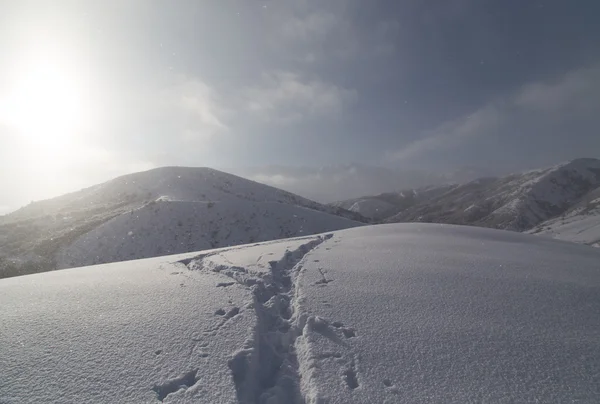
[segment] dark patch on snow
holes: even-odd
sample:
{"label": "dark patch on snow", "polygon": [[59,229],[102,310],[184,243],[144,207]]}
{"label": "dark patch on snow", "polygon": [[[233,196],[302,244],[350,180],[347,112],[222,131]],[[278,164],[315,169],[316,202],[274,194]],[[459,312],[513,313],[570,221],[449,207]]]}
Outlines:
{"label": "dark patch on snow", "polygon": [[162,402],[170,394],[176,392],[182,389],[186,390],[188,388],[194,385],[198,381],[197,377],[197,373],[198,369],[194,369],[175,378],[167,380],[166,382],[162,384],[154,385],[153,390],[156,392],[158,400]]}
{"label": "dark patch on snow", "polygon": [[344,371],[344,375],[343,378],[349,388],[353,390],[359,387],[359,383],[357,377],[356,370],[352,367]]}
{"label": "dark patch on snow", "polygon": [[346,338],[351,338],[356,337],[356,334],[354,330],[349,328],[342,328],[342,332]]}
{"label": "dark patch on snow", "polygon": [[216,284],[217,287],[227,287],[231,286],[235,284],[235,282],[221,282]]}
{"label": "dark patch on snow", "polygon": [[229,319],[239,314],[240,312],[240,311],[239,307],[234,307],[228,311],[225,316],[226,319]]}

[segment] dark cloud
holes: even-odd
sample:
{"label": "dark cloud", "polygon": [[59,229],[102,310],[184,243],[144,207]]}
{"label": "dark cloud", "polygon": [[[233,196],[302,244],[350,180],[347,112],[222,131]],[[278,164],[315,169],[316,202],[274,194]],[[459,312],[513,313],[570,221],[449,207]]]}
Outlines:
{"label": "dark cloud", "polygon": [[[354,162],[391,168],[441,170],[464,165],[489,166],[497,170],[514,170],[585,155],[598,156],[600,151],[596,129],[599,123],[593,107],[598,106],[600,47],[599,5],[598,1],[522,0],[376,0],[309,0],[157,1],[103,1],[59,2],[50,7],[34,7],[39,2],[11,2],[0,17],[0,98],[1,107],[9,69],[33,37],[61,42],[92,88],[87,94],[97,107],[98,122],[80,138],[85,145],[79,152],[78,172],[95,172],[94,164],[112,175],[147,165],[182,165],[240,167],[263,165],[338,166]],[[19,191],[13,200],[29,200],[31,191]],[[1,137],[0,150],[13,147]],[[89,184],[103,174],[89,174]],[[272,178],[291,176],[269,171]],[[14,186],[4,180],[0,186]],[[73,188],[82,182],[72,180]]]}
{"label": "dark cloud", "polygon": [[561,159],[569,159],[585,156],[596,157],[600,155],[600,137],[597,132],[600,122],[596,107],[600,102],[600,64],[585,68],[573,70],[555,80],[525,84],[513,94],[496,99],[457,120],[445,123],[399,149],[388,153],[389,159],[402,165],[413,166],[436,159],[437,165],[454,166],[464,161],[485,162],[504,168],[511,167],[521,168],[553,163]]}

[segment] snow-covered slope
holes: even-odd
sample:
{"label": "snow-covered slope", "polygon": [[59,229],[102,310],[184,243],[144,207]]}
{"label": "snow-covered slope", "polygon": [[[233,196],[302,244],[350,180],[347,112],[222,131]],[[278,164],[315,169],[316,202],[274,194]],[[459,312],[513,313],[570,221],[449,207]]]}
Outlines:
{"label": "snow-covered slope", "polygon": [[554,219],[544,222],[532,230],[528,231],[528,233],[555,238],[557,239],[590,245],[596,247],[600,247],[600,214],[586,216],[580,215]]}
{"label": "snow-covered slope", "polygon": [[368,197],[358,198],[337,202],[331,203],[330,206],[337,206],[360,214],[371,219],[377,220],[389,216],[394,209],[395,205],[389,201],[373,196],[375,197]]}
{"label": "snow-covered slope", "polygon": [[56,198],[31,204],[9,215],[0,218],[0,277],[12,274],[37,272],[64,267],[162,255],[166,253],[190,251],[218,246],[247,243],[279,237],[304,235],[360,225],[356,220],[365,220],[360,215],[338,208],[326,206],[278,189],[208,168],[166,167],[120,177],[102,184]]}
{"label": "snow-covered slope", "polygon": [[57,268],[66,268],[150,257],[171,254],[285,238],[299,235],[320,233],[331,230],[356,227],[359,223],[342,217],[285,203],[231,200],[222,202],[171,202],[165,201],[147,205],[128,214],[122,214],[98,226],[59,251],[57,255]]}
{"label": "snow-covered slope", "polygon": [[7,404],[27,402],[96,403],[293,403],[571,402],[596,403],[600,400],[600,267],[600,250],[533,236],[487,229],[427,224],[394,224],[356,228],[315,236],[187,254],[72,269],[0,280],[0,401]]}
{"label": "snow-covered slope", "polygon": [[365,217],[378,221],[388,218],[411,207],[440,195],[456,187],[456,185],[444,185],[440,186],[431,186],[415,189],[409,189],[398,192],[392,192],[335,202],[329,205],[341,208],[355,212]]}
{"label": "snow-covered slope", "polygon": [[520,231],[528,230],[545,221],[563,214],[587,199],[600,185],[600,159],[577,159],[554,167],[510,175],[502,178],[484,178],[447,189],[440,195],[425,199],[386,219],[385,222],[408,222],[413,221],[464,224]]}
{"label": "snow-covered slope", "polygon": [[544,236],[548,236],[559,239],[592,245],[596,247],[600,247],[600,186],[593,191],[589,193],[578,203],[560,216],[541,223],[534,228],[528,231],[528,233]]}

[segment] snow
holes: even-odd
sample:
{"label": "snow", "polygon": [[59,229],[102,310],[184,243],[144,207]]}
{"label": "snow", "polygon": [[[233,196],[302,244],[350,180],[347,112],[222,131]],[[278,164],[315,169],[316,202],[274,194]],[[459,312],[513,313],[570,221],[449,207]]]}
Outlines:
{"label": "snow", "polygon": [[[586,247],[573,246],[527,236],[483,229],[442,226],[405,225],[400,227],[372,227],[337,233],[329,243],[331,251],[320,249],[311,254],[299,284],[305,303],[303,309],[309,317],[319,318],[318,330],[301,338],[311,347],[306,359],[310,364],[312,389],[333,402],[407,402],[570,402],[576,398],[582,402],[596,402],[600,396],[600,375],[592,369],[600,365],[600,348],[597,343],[600,332],[600,280],[600,253]],[[318,284],[322,271],[330,282],[325,285]]]}
{"label": "snow", "polygon": [[578,159],[562,163],[545,170],[536,170],[524,173],[507,192],[507,196],[514,198],[503,206],[492,213],[492,215],[519,215],[528,223],[537,224],[541,219],[548,219],[547,207],[559,208],[565,206],[581,197],[583,193],[589,191],[589,184],[598,184],[598,170],[600,170],[600,160],[592,159]]}
{"label": "snow", "polygon": [[[253,311],[244,307],[251,299],[249,291],[237,285],[226,288],[214,287],[223,279],[217,274],[201,274],[187,271],[184,266],[163,258],[58,271],[35,275],[4,279],[0,283],[0,315],[2,322],[0,333],[0,401],[4,404],[29,402],[34,403],[111,403],[158,402],[156,389],[164,394],[171,381],[187,374],[189,387],[178,389],[168,397],[171,402],[188,402],[194,397],[202,397],[203,402],[235,402],[235,392],[227,363],[232,346],[243,346],[256,319]],[[215,314],[219,309],[229,312],[236,307],[240,309],[240,313],[228,319]],[[187,384],[184,379],[174,384]]]}
{"label": "snow", "polygon": [[405,206],[390,216],[382,218],[385,223],[420,221],[462,224],[498,228],[517,231],[527,231],[543,222],[564,214],[570,209],[600,196],[600,159],[577,159],[548,168],[513,174],[500,178],[483,178],[462,185],[430,189],[428,196],[423,197],[411,205]]}
{"label": "snow", "polygon": [[362,225],[363,216],[342,209],[323,205],[281,190],[208,168],[166,167],[120,177],[102,184],[56,198],[31,204],[5,217],[0,217],[0,277],[72,267],[135,259],[312,234]]}
{"label": "snow", "polygon": [[314,236],[59,271],[0,280],[0,381],[0,400],[4,403],[39,402],[77,403],[82,402],[263,403],[564,402],[597,402],[600,397],[600,316],[600,250],[541,237],[481,228],[413,223],[358,227]]}
{"label": "snow", "polygon": [[465,207],[464,212],[468,212],[474,209],[478,209],[478,205],[474,204],[469,205],[466,209]]}
{"label": "snow", "polygon": [[64,268],[128,260],[207,249],[211,248],[284,238],[292,236],[313,234],[358,226],[363,224],[345,218],[314,210],[292,205],[274,202],[260,202],[231,200],[224,202],[163,202],[147,205],[128,214],[122,214],[98,226],[58,252],[57,257],[57,268]]}
{"label": "snow", "polygon": [[578,243],[594,245],[600,242],[600,214],[594,215],[577,215],[570,217],[560,218],[545,222],[530,233],[542,236],[548,236],[557,239]]}
{"label": "snow", "polygon": [[359,213],[364,216],[371,218],[376,217],[379,213],[388,211],[395,206],[390,203],[384,201],[376,199],[362,199],[355,202],[350,206],[348,210]]}

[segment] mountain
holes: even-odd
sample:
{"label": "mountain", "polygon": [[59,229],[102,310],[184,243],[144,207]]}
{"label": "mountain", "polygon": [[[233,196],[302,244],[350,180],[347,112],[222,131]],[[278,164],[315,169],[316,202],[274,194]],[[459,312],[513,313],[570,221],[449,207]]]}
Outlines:
{"label": "mountain", "polygon": [[327,203],[386,192],[435,185],[441,185],[474,179],[485,174],[485,170],[472,167],[446,172],[441,174],[422,170],[400,170],[354,163],[350,164],[322,167],[318,168],[275,166],[256,167],[241,169],[227,170],[243,177],[274,186],[306,197],[320,202]]}
{"label": "mountain", "polygon": [[528,231],[528,233],[551,237],[559,239],[581,243],[589,244],[596,247],[600,247],[600,186],[594,190],[590,192],[576,204],[560,216],[541,223]]}
{"label": "mountain", "polygon": [[600,250],[534,236],[482,228],[417,223],[358,227],[320,235],[156,258],[64,270],[0,280],[0,381],[1,403],[259,403],[280,404],[353,403],[598,402],[600,381],[600,315]]}
{"label": "mountain", "polygon": [[361,214],[361,215],[374,220],[383,220],[409,208],[417,204],[428,200],[444,193],[448,190],[454,187],[454,185],[446,185],[442,186],[433,186],[414,189],[408,189],[401,191],[384,193],[372,196],[368,196],[331,203],[330,206],[341,208]]}
{"label": "mountain", "polygon": [[378,221],[389,223],[400,222],[431,222],[470,225],[518,231],[526,231],[595,245],[599,240],[598,232],[600,191],[600,160],[587,158],[574,160],[547,168],[518,173],[499,178],[487,177],[461,184],[438,186],[370,196],[338,202],[331,205],[351,210]]}
{"label": "mountain", "polygon": [[518,231],[528,230],[542,222],[563,213],[600,185],[600,160],[592,159],[578,159],[544,169],[534,170],[501,178],[486,178],[460,185],[437,197],[412,207],[387,219],[387,222],[413,221],[436,222],[476,225]]}
{"label": "mountain", "polygon": [[0,276],[6,276],[55,269],[171,254],[230,245],[243,244],[359,226],[364,218],[355,213],[323,205],[281,190],[208,168],[166,167],[120,177],[99,185],[53,199],[33,203],[13,213],[0,218]]}

